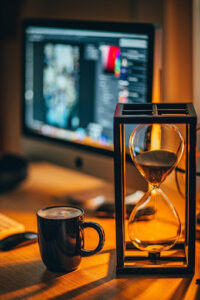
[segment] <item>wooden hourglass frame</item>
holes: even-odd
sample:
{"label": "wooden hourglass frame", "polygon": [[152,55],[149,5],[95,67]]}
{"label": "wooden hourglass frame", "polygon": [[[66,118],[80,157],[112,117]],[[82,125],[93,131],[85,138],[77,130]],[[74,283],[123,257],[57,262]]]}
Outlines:
{"label": "wooden hourglass frame", "polygon": [[[196,124],[196,114],[192,103],[158,103],[148,104],[144,104],[117,104],[114,119],[114,162],[115,184],[115,201],[116,235],[116,247],[117,263],[116,270],[118,274],[170,274],[174,275],[181,274],[193,274],[195,262],[195,170]],[[184,143],[185,149],[184,153],[185,173],[185,200],[182,201],[184,206],[185,218],[184,222],[185,226],[180,240],[176,239],[170,245],[170,247],[166,247],[158,251],[149,244],[142,243],[137,245],[138,238],[134,236],[132,243],[128,237],[129,228],[127,230],[126,209],[125,199],[126,193],[126,152],[125,143],[126,125],[132,125],[142,127],[153,127],[156,123],[160,127],[176,127],[182,126],[184,129]],[[150,245],[150,251],[145,251],[145,247]],[[144,200],[142,205],[149,201]]]}

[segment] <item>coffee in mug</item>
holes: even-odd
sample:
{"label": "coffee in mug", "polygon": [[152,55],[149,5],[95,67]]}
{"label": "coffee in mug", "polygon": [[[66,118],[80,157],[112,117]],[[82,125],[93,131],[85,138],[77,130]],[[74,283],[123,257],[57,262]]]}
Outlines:
{"label": "coffee in mug", "polygon": [[[84,222],[84,211],[80,208],[69,206],[55,206],[43,208],[37,211],[38,237],[40,251],[43,262],[50,271],[59,272],[69,272],[75,270],[79,266],[82,256],[89,256],[95,254],[103,248],[105,237],[104,230],[98,223],[92,222]],[[92,227],[97,231],[99,238],[97,247],[93,250],[88,250],[84,249],[84,228],[88,227]]]}

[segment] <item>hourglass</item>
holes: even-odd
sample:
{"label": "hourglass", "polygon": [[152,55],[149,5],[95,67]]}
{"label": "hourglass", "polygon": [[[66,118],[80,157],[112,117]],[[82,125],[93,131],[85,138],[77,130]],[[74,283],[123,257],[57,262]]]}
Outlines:
{"label": "hourglass", "polygon": [[[175,125],[167,124],[144,124],[136,127],[131,133],[129,141],[129,149],[132,160],[139,171],[149,183],[149,189],[131,212],[128,223],[128,233],[131,241],[138,249],[148,251],[150,257],[155,259],[161,256],[160,255],[161,251],[169,250],[177,241],[181,232],[181,224],[179,216],[174,206],[166,194],[162,190],[160,186],[165,180],[176,166],[178,163],[182,155],[184,147],[184,142],[181,133]],[[151,211],[154,212],[144,219],[143,211]]]}
{"label": "hourglass", "polygon": [[[172,275],[185,274],[190,275],[194,273],[195,265],[195,197],[196,193],[195,180],[196,119],[196,114],[192,103],[133,103],[129,104],[117,103],[114,118],[114,164],[115,208],[116,240],[116,274],[168,274]],[[128,219],[127,214],[128,209],[126,197],[129,193],[130,183],[137,189],[137,184],[142,177],[142,182],[141,190],[146,191],[145,179],[149,188],[142,198],[138,201]],[[179,170],[178,164],[182,155],[181,165],[184,171],[184,179],[181,186],[184,197],[182,197],[176,184],[176,178],[172,173],[173,169]],[[128,155],[130,151],[130,160]]]}

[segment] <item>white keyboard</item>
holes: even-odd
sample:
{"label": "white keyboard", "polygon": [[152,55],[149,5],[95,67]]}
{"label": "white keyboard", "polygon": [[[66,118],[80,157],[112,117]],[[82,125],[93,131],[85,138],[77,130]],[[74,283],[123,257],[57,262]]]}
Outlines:
{"label": "white keyboard", "polygon": [[25,231],[25,226],[22,224],[5,215],[1,213],[0,214],[0,239],[1,239],[9,235]]}

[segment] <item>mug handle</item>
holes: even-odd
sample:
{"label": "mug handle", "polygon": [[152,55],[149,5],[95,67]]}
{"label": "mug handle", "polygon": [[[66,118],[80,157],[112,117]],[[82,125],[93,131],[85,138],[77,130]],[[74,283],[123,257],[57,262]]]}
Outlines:
{"label": "mug handle", "polygon": [[86,256],[90,256],[98,252],[103,248],[105,240],[105,234],[103,229],[98,223],[92,222],[85,222],[81,225],[83,229],[89,227],[95,229],[97,231],[99,238],[99,242],[97,246],[94,250],[91,250],[81,249],[81,256],[86,257]]}

